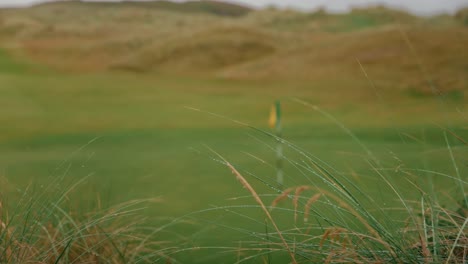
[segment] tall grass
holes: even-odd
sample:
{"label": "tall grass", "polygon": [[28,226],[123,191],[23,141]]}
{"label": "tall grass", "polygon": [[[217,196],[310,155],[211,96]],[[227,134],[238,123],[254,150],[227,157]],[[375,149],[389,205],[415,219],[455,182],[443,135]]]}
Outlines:
{"label": "tall grass", "polygon": [[[11,206],[0,201],[0,263],[153,263],[156,258],[170,259],[164,257],[165,250],[169,248],[166,243],[158,238],[159,232],[154,231],[154,225],[150,225],[149,219],[142,217],[143,211],[148,205],[158,201],[158,199],[138,200],[130,201],[104,209],[98,207],[83,214],[79,213],[80,208],[75,208],[69,204],[78,204],[82,201],[73,201],[69,199],[76,199],[76,195],[69,196],[85,179],[75,184],[58,193],[52,191],[53,187],[57,182],[51,184],[40,192],[36,192],[33,186],[28,187],[19,198],[13,202]],[[5,201],[7,197],[0,197]],[[87,195],[86,191],[81,194]]]}
{"label": "tall grass", "polygon": [[[353,177],[294,144],[269,133],[253,128],[257,132],[275,141],[281,141],[293,155],[284,157],[289,167],[294,169],[296,175],[289,173],[285,179],[288,186],[278,187],[274,177],[262,177],[228,160],[214,151],[213,159],[228,168],[247,191],[247,195],[235,198],[240,204],[227,206],[218,206],[198,212],[189,213],[164,225],[148,224],[151,220],[143,218],[145,205],[155,200],[137,200],[104,209],[99,206],[92,212],[80,214],[69,204],[74,204],[72,192],[77,192],[86,178],[70,186],[57,188],[57,181],[38,191],[32,186],[26,189],[13,206],[8,206],[7,197],[0,197],[0,263],[149,263],[176,262],[184,254],[190,255],[194,252],[207,252],[203,257],[188,259],[193,263],[205,263],[223,260],[241,263],[253,261],[268,263],[466,263],[468,259],[468,196],[466,192],[468,183],[457,161],[457,152],[467,147],[462,136],[442,130],[446,145],[447,162],[453,169],[453,173],[431,171],[427,168],[414,168],[410,166],[388,167],[350,130],[332,116],[317,107],[311,108],[332,119],[362,148],[374,178],[378,180],[379,193],[372,189],[375,185],[368,186],[357,181]],[[187,219],[217,225],[227,241],[231,233],[243,234],[225,245],[190,246],[193,241],[185,242],[186,236],[180,242],[175,235],[172,242],[163,241],[159,235],[168,227],[177,228],[187,223]],[[203,219],[198,216],[213,212],[221,212],[241,220],[237,226],[234,222],[211,218]],[[433,177],[442,178],[444,182],[452,184],[450,188],[440,187],[433,182]],[[462,144],[455,148],[451,142],[451,137]],[[265,143],[274,152],[274,144]],[[264,164],[268,164],[264,160],[251,155]],[[201,227],[199,232],[210,232]],[[246,201],[253,198],[253,204]]]}
{"label": "tall grass", "polygon": [[[290,174],[286,182],[293,183],[306,182],[300,185],[276,187],[274,177],[260,176],[247,169],[235,165],[216,152],[212,158],[229,169],[249,195],[233,198],[241,203],[236,205],[218,206],[198,213],[202,214],[217,211],[236,217],[239,223],[249,223],[245,225],[220,224],[216,221],[208,222],[241,234],[239,241],[232,241],[232,245],[225,248],[219,247],[221,254],[237,254],[237,264],[255,260],[266,263],[467,263],[468,259],[468,182],[463,170],[459,168],[456,152],[466,153],[466,142],[462,136],[441,129],[440,133],[445,140],[446,163],[453,173],[433,171],[428,168],[414,167],[410,164],[388,167],[349,129],[328,113],[315,106],[300,102],[334,121],[363,151],[373,178],[378,184],[368,186],[303,149],[270,133],[253,128],[257,132],[286,145],[293,157],[284,156],[289,167],[295,169],[295,175]],[[263,213],[264,217],[251,212],[253,208]],[[245,201],[253,197],[254,204]],[[253,157],[264,164],[264,159]],[[266,144],[273,152],[275,147]],[[451,142],[459,142],[455,148]],[[241,125],[249,125],[232,120]],[[264,232],[259,231],[264,225]],[[440,187],[435,183],[443,183]],[[271,191],[260,193],[266,189]]]}

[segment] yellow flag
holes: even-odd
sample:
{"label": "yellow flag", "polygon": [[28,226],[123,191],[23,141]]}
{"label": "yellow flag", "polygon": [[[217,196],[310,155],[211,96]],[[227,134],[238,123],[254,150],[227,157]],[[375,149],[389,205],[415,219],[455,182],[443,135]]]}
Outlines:
{"label": "yellow flag", "polygon": [[277,119],[277,113],[275,105],[274,104],[271,108],[270,115],[268,123],[269,123],[270,128],[272,128],[272,129],[276,127]]}

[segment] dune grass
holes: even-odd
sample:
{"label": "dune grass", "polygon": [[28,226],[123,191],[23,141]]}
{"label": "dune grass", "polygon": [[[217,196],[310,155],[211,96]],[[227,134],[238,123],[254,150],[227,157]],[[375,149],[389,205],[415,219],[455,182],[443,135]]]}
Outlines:
{"label": "dune grass", "polygon": [[[403,163],[391,168],[384,167],[385,160],[381,160],[352,132],[341,123],[337,123],[365,153],[361,158],[368,162],[370,176],[375,178],[375,186],[369,180],[364,184],[358,179],[365,175],[344,173],[336,168],[333,161],[327,162],[304,149],[264,131],[253,129],[259,134],[282,142],[298,157],[284,156],[285,161],[295,169],[289,174],[286,181],[301,182],[308,184],[288,188],[276,186],[274,177],[255,173],[249,168],[238,169],[221,155],[209,148],[214,160],[227,167],[246,191],[247,195],[233,198],[234,204],[219,206],[193,213],[203,215],[218,212],[231,221],[211,221],[204,217],[195,218],[217,227],[214,232],[224,232],[241,234],[237,243],[213,246],[197,247],[197,251],[218,249],[216,259],[227,258],[238,264],[252,261],[268,263],[440,263],[466,263],[468,256],[467,221],[468,213],[466,189],[468,183],[464,172],[460,172],[459,164],[464,158],[454,154],[454,141],[459,141],[460,153],[466,153],[466,141],[458,135],[442,130],[440,132],[445,142],[445,163],[453,166],[452,175]],[[261,157],[251,155],[257,160],[268,166]],[[329,113],[313,108],[334,119]],[[264,213],[264,217],[256,213],[255,210]],[[304,177],[298,181],[297,175]],[[253,204],[246,200],[253,199]]]}
{"label": "dune grass", "polygon": [[[0,262],[5,263],[154,263],[155,259],[160,258],[171,259],[164,256],[164,252],[170,248],[168,243],[157,238],[163,230],[156,230],[154,222],[159,220],[140,217],[146,207],[159,201],[158,199],[136,200],[130,201],[107,208],[101,208],[98,200],[98,206],[84,210],[82,201],[71,201],[69,195],[80,190],[81,185],[87,181],[90,177],[85,177],[71,184],[66,184],[60,177],[46,185],[35,186],[31,185],[18,195],[12,194],[0,196]],[[8,190],[8,183],[2,182],[2,191]],[[82,207],[74,207],[78,204]]]}

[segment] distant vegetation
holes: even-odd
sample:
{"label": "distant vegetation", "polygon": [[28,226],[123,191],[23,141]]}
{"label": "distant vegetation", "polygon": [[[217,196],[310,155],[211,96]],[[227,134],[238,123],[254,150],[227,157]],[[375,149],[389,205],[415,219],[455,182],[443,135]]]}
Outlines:
{"label": "distant vegetation", "polygon": [[346,14],[330,14],[322,10],[309,13],[271,9],[255,11],[246,7],[214,1],[197,1],[182,3],[163,1],[111,3],[97,2],[64,1],[41,4],[31,8],[1,10],[0,35],[4,48],[10,53],[56,69],[79,72],[112,71],[153,72],[221,76],[238,79],[308,79],[327,78],[336,74],[361,74],[358,60],[374,78],[391,82],[398,79],[394,85],[417,94],[428,94],[427,79],[414,78],[421,70],[420,63],[424,64],[424,70],[431,74],[433,83],[445,90],[465,90],[467,85],[466,72],[468,33],[466,26],[466,10],[460,10],[455,16],[419,17],[403,12],[382,7],[354,9]]}
{"label": "distant vegetation", "polygon": [[56,7],[64,5],[68,7],[73,6],[74,8],[81,7],[108,8],[117,7],[134,8],[155,9],[186,13],[204,13],[221,16],[236,17],[248,14],[253,9],[243,6],[226,3],[219,1],[210,1],[208,0],[183,2],[179,3],[165,0],[159,1],[136,1],[112,2],[84,2],[80,0],[60,1],[54,2],[48,2],[37,5],[39,6]]}
{"label": "distant vegetation", "polygon": [[468,8],[466,8],[459,10],[456,14],[456,19],[465,25],[468,26]]}

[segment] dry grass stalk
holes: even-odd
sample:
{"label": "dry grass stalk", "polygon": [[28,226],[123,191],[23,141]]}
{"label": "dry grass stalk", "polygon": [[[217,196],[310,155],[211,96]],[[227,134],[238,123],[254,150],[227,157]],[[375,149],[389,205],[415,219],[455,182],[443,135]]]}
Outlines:
{"label": "dry grass stalk", "polygon": [[226,164],[231,170],[243,187],[249,191],[257,203],[259,204],[269,220],[270,220],[278,235],[281,240],[284,247],[291,257],[292,263],[297,264],[297,262],[295,258],[295,256],[290,247],[284,238],[281,231],[280,230],[276,224],[273,218],[263,202],[260,197],[255,190],[243,176],[236,170],[234,166],[233,166],[218,154],[219,157],[223,159]]}
{"label": "dry grass stalk", "polygon": [[330,228],[326,230],[322,236],[320,243],[320,248],[322,248],[325,241],[330,237],[332,241],[336,236],[336,235],[344,231],[344,229],[340,228]]}
{"label": "dry grass stalk", "polygon": [[[300,187],[290,188],[286,189],[283,193],[276,198],[274,200],[271,205],[272,209],[270,209],[270,211],[275,207],[279,204],[278,203],[282,201],[288,197],[293,190],[295,190],[295,193],[293,198],[294,212],[294,218],[296,223],[297,221],[298,210],[299,203],[298,203],[301,193],[307,190],[309,190],[312,188],[309,186],[298,186]],[[322,194],[318,193],[320,194],[316,194],[310,198],[307,202],[305,206],[304,221],[306,222],[308,221],[308,217],[310,210],[311,205],[317,201],[321,196]]]}
{"label": "dry grass stalk", "polygon": [[314,204],[322,195],[321,193],[317,193],[308,200],[305,206],[304,218],[304,222],[308,222],[308,218],[312,204]]}
{"label": "dry grass stalk", "polygon": [[[11,236],[10,231],[7,227],[8,225],[7,223],[3,222],[4,216],[3,205],[1,201],[0,202],[0,236],[7,244],[8,242],[6,241],[9,241]],[[3,245],[0,244],[0,250],[4,252],[5,254],[5,256],[4,256],[7,260],[11,258],[12,252],[11,245],[6,245],[6,248],[3,248]],[[2,262],[2,256],[0,256],[0,262]],[[2,242],[1,239],[0,242]]]}
{"label": "dry grass stalk", "polygon": [[271,205],[271,210],[269,211],[273,210],[273,208],[277,206],[279,202],[280,202],[286,199],[294,188],[288,188],[280,195],[276,198],[274,200]]}
{"label": "dry grass stalk", "polygon": [[430,263],[431,258],[431,254],[427,244],[426,241],[421,234],[419,234],[419,238],[421,247],[421,252],[424,259],[424,263]]}
{"label": "dry grass stalk", "polygon": [[295,195],[293,200],[294,210],[294,218],[295,224],[297,221],[297,215],[298,201],[301,193],[306,190],[308,190],[311,188],[308,186],[300,186],[296,188]]}

